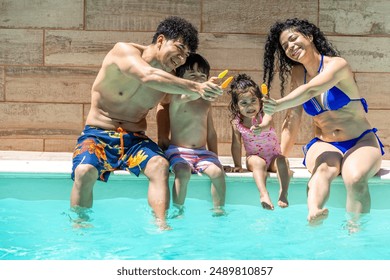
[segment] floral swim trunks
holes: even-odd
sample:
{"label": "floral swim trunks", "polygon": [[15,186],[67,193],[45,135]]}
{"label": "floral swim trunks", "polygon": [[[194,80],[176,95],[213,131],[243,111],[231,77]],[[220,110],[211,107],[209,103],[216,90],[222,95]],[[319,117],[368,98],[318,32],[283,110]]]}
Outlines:
{"label": "floral swim trunks", "polygon": [[138,176],[149,160],[155,156],[164,156],[164,152],[150,139],[146,135],[142,133],[127,132],[120,128],[116,130],[106,130],[86,125],[79,139],[73,154],[73,165],[71,177],[74,181],[74,174],[76,167],[80,164],[92,164],[98,171],[98,180],[106,182],[109,177],[111,172],[115,170],[126,170],[133,173]]}

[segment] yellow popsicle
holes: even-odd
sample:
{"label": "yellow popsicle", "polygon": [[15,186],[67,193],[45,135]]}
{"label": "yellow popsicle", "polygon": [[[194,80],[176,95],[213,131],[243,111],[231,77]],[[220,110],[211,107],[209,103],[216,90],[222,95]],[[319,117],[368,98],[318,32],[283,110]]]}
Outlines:
{"label": "yellow popsicle", "polygon": [[233,78],[233,76],[231,76],[225,80],[221,85],[222,89],[224,89],[229,85]]}
{"label": "yellow popsicle", "polygon": [[225,76],[228,72],[228,70],[226,70],[222,71],[220,74],[219,72],[218,78],[221,79],[225,77]]}
{"label": "yellow popsicle", "polygon": [[264,95],[268,95],[268,90],[267,85],[263,83],[262,85],[261,83],[261,93]]}

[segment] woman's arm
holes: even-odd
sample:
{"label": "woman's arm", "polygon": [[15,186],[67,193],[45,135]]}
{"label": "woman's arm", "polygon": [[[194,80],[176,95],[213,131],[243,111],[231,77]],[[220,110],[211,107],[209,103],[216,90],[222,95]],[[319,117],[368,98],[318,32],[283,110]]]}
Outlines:
{"label": "woman's arm", "polygon": [[272,115],[273,113],[285,110],[296,106],[301,105],[312,98],[324,92],[337,84],[342,80],[347,78],[351,73],[348,63],[342,58],[338,57],[332,57],[322,72],[321,72],[311,80],[307,83],[301,85],[292,91],[286,96],[280,99],[276,100],[269,98],[263,98],[264,106],[264,112]]}

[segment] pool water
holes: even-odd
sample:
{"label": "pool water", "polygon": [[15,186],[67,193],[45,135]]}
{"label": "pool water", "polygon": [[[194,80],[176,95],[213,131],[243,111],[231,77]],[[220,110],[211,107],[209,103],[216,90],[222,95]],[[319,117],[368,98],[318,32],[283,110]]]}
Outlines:
{"label": "pool water", "polygon": [[[345,212],[345,190],[341,180],[337,179],[332,186],[330,199],[327,205],[330,212],[329,217],[322,225],[314,227],[307,224],[306,189],[307,179],[294,179],[290,185],[289,198],[290,206],[284,210],[276,206],[274,211],[263,210],[260,206],[258,192],[251,178],[228,177],[227,181],[226,216],[212,217],[209,181],[206,177],[193,177],[189,186],[184,217],[169,219],[168,223],[172,227],[172,231],[159,231],[153,223],[151,211],[147,203],[147,179],[131,176],[113,175],[108,183],[97,182],[94,191],[94,205],[90,214],[91,219],[89,228],[74,228],[71,220],[75,214],[69,210],[69,199],[72,182],[67,174],[22,174],[0,173],[0,259],[5,260],[257,260],[261,259],[274,260],[390,260],[390,218],[390,187],[387,182],[376,179],[370,181],[372,204],[371,212],[363,216],[357,224],[349,225],[349,215]],[[275,205],[277,204],[278,186],[276,179],[270,178],[268,182],[268,189]],[[174,215],[174,210],[170,209],[169,215]]]}

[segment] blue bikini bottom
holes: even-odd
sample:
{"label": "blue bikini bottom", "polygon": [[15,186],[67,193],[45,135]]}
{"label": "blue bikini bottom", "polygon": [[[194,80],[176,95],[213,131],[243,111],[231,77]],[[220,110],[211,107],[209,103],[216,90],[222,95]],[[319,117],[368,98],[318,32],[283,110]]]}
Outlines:
{"label": "blue bikini bottom", "polygon": [[328,143],[332,145],[338,149],[344,154],[350,149],[356,145],[358,141],[362,138],[367,134],[373,132],[377,138],[378,141],[380,145],[382,155],[384,155],[384,146],[377,135],[376,134],[377,130],[376,128],[372,128],[365,131],[358,137],[353,139],[344,141],[336,142],[327,142],[322,140],[317,137],[313,138],[310,142],[303,147],[304,157],[303,163],[306,167],[306,155],[311,146],[318,141],[320,141]]}

